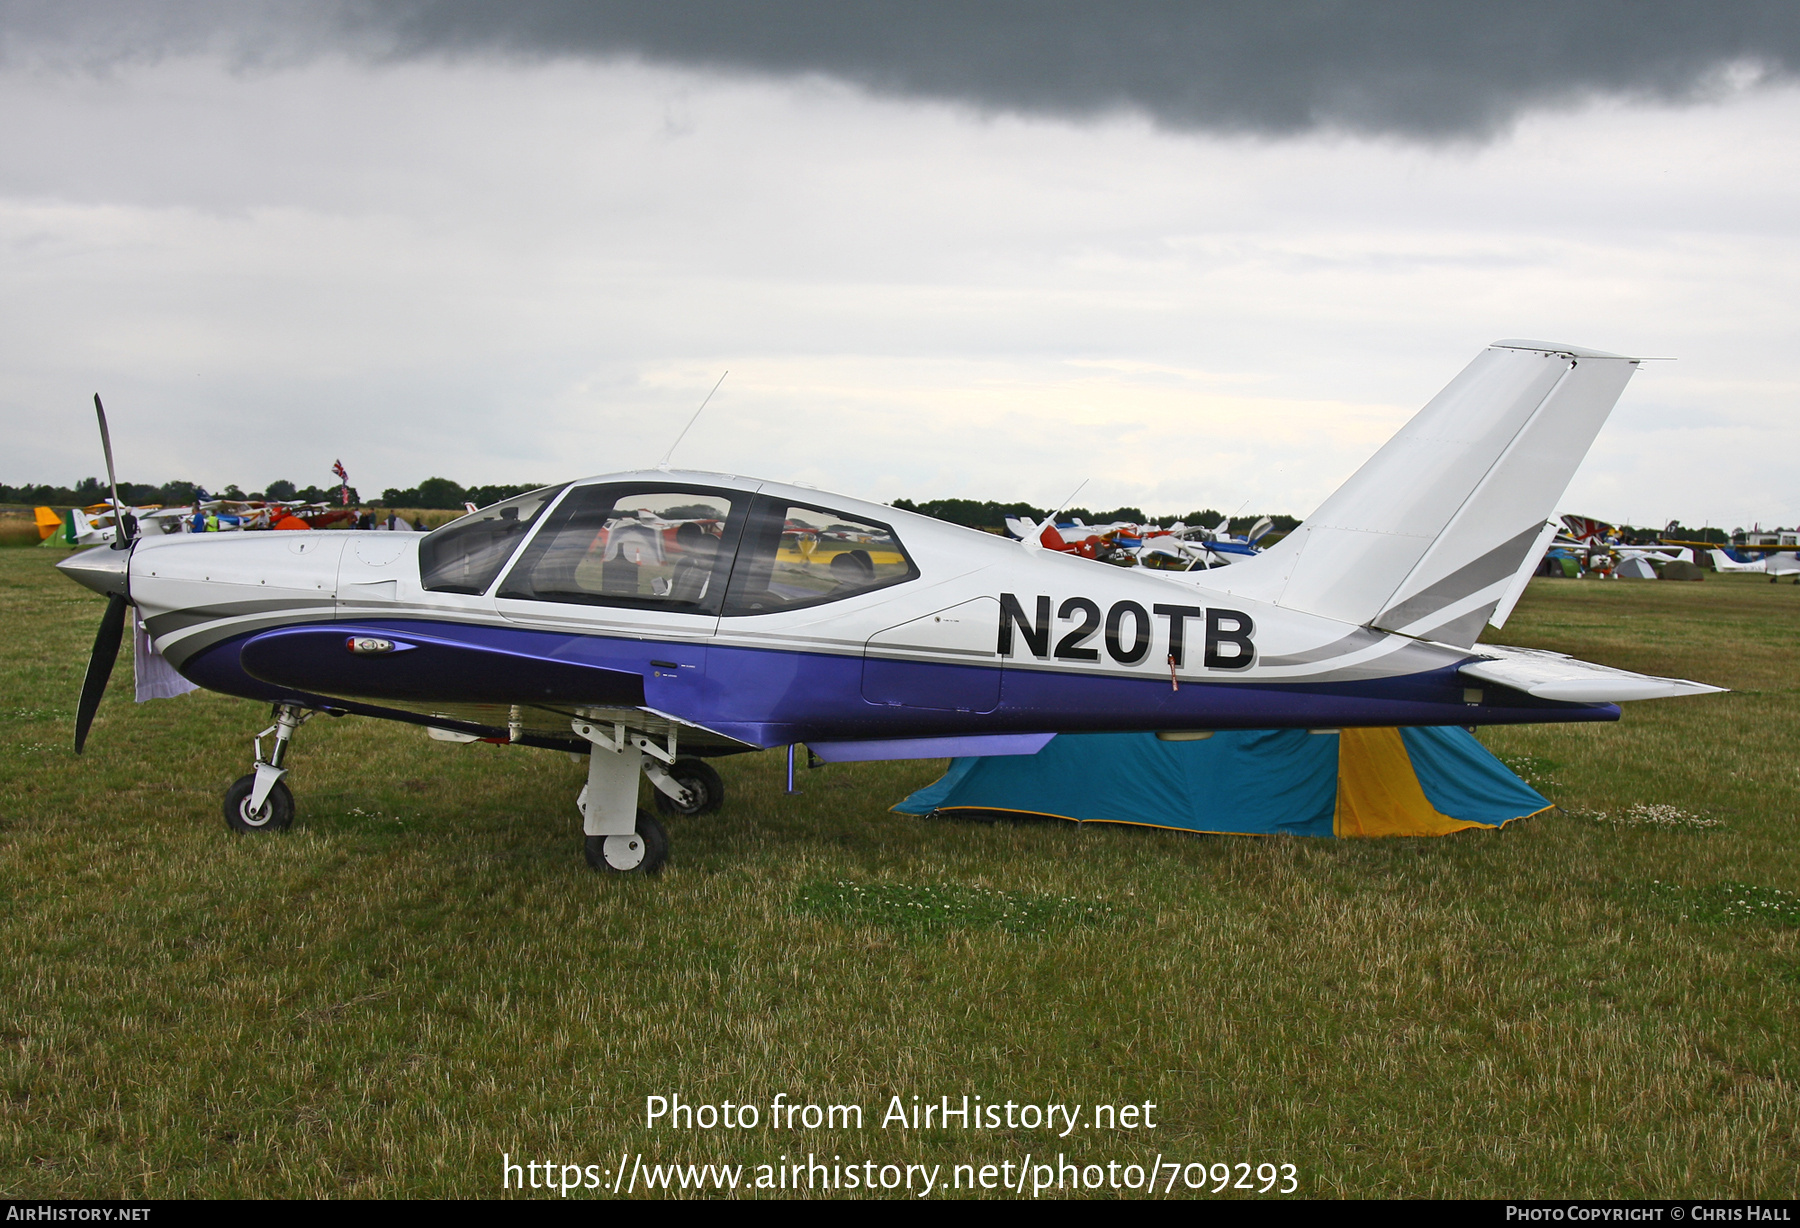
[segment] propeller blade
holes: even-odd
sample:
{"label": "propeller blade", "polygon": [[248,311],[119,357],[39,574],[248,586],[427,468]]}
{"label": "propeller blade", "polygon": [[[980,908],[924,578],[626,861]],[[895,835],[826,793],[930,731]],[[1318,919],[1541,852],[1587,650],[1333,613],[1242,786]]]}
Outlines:
{"label": "propeller blade", "polygon": [[107,421],[100,395],[96,393],[94,398],[114,511],[114,548],[122,549],[129,545],[136,535],[136,520],[124,511],[124,507],[119,497]]}
{"label": "propeller blade", "polygon": [[114,594],[109,596],[107,607],[99,628],[79,699],[76,721],[74,748],[77,755],[82,752],[90,728],[113,668],[121,643],[128,603],[124,595]]}

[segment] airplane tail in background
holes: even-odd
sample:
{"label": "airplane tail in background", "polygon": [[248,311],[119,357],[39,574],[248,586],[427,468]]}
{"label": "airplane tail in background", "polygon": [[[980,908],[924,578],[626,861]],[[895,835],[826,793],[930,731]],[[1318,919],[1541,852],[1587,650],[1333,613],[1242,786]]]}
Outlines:
{"label": "airplane tail in background", "polygon": [[1723,549],[1713,549],[1708,551],[1716,571],[1724,573],[1737,572],[1762,571],[1766,570],[1765,560],[1759,559],[1746,562],[1741,562],[1729,556]]}
{"label": "airplane tail in background", "polygon": [[1545,525],[1640,360],[1575,347],[1508,339],[1487,348],[1294,532],[1263,554],[1205,579],[1236,594],[1290,608],[1463,647],[1473,644],[1490,617],[1503,620],[1548,534]]}
{"label": "airplane tail in background", "polygon": [[50,507],[41,506],[34,508],[34,519],[41,540],[46,540],[62,531],[64,524],[63,518]]}

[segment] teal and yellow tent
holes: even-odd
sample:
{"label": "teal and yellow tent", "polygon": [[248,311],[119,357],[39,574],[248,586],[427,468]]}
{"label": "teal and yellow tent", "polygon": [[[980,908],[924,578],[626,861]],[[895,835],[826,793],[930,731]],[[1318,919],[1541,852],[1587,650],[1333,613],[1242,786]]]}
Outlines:
{"label": "teal and yellow tent", "polygon": [[1327,730],[1259,730],[1190,734],[1132,733],[1057,735],[1036,754],[955,759],[943,778],[909,796],[893,809],[910,814],[1020,815],[1143,825],[1200,832],[1328,837],[1435,836],[1472,828],[1491,828],[1547,810],[1551,805],[1461,728],[1422,727]]}

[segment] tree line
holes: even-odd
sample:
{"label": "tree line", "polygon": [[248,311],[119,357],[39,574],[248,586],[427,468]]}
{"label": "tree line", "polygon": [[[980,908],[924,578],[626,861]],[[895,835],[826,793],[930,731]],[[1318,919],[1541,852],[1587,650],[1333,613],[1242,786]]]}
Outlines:
{"label": "tree line", "polygon": [[[215,490],[190,481],[171,481],[159,485],[128,482],[119,483],[119,499],[132,506],[159,505],[169,507],[188,505],[200,497],[252,501],[299,501],[337,505],[344,501],[341,485],[300,487],[282,478],[268,483],[263,489],[244,491],[236,482]],[[348,487],[350,505],[432,510],[461,510],[467,501],[482,507],[538,488],[542,483],[464,487],[448,479],[434,476],[411,488],[387,488],[379,499],[364,504],[356,487]],[[44,484],[0,485],[0,504],[44,505],[56,507],[84,507],[110,501],[111,495],[104,480],[88,476],[72,487]]]}
{"label": "tree line", "polygon": [[[340,486],[300,488],[290,481],[270,482],[265,490],[246,492],[233,482],[220,489],[205,488],[191,481],[172,481],[157,485],[125,481],[119,483],[119,499],[132,506],[178,506],[191,504],[204,489],[205,497],[238,500],[295,500],[338,503],[342,497]],[[77,507],[109,502],[111,495],[104,480],[88,476],[72,487],[45,484],[12,486],[0,484],[0,503]],[[356,488],[350,487],[350,499],[353,504],[359,499]]]}
{"label": "tree line", "polygon": [[[244,491],[235,482],[220,489],[203,488],[191,481],[172,481],[160,485],[120,482],[119,497],[131,506],[191,504],[204,491],[205,497],[255,501],[266,500],[341,503],[341,487],[298,486],[289,480],[275,480],[258,490]],[[387,488],[365,505],[354,485],[348,490],[351,505],[432,510],[461,510],[467,502],[481,508],[540,487],[542,483],[464,486],[448,478],[433,476],[410,488]],[[1005,503],[954,498],[917,501],[900,497],[890,506],[969,527],[1003,531],[1007,516],[1041,520],[1051,511],[1025,502]],[[88,476],[72,487],[45,485],[0,486],[0,503],[81,507],[108,502],[111,496],[103,480]],[[1214,526],[1224,517],[1217,509],[1204,509],[1179,516],[1147,517],[1140,508],[1127,506],[1098,512],[1081,506],[1063,510],[1061,520],[1078,517],[1088,523],[1126,522],[1167,527],[1177,521]],[[1230,517],[1231,531],[1241,533],[1260,519],[1259,515]],[[1276,531],[1289,531],[1300,522],[1289,515],[1271,516]]]}

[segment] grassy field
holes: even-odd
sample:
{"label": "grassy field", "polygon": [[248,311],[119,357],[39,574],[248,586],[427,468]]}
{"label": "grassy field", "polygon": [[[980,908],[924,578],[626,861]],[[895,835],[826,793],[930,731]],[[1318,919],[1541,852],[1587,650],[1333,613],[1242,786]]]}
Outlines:
{"label": "grassy field", "polygon": [[[51,572],[57,551],[0,550],[0,1195],[19,1197],[499,1195],[502,1158],[598,1166],[608,1182],[624,1156],[748,1165],[803,1157],[945,1166],[1023,1161],[1294,1164],[1300,1193],[1318,1196],[1793,1196],[1797,1172],[1800,860],[1794,829],[1800,774],[1800,587],[1717,575],[1700,584],[1535,581],[1503,640],[1733,687],[1731,695],[1633,705],[1618,725],[1540,726],[1483,735],[1562,808],[1499,833],[1367,842],[1198,837],[1121,827],[925,822],[886,810],[942,764],[846,765],[808,773],[801,797],[784,796],[775,754],[719,761],[731,795],[720,815],[672,822],[673,855],[659,880],[596,876],[582,864],[573,799],[582,771],[560,753],[430,743],[420,731],[353,719],[309,723],[293,759],[299,823],[280,837],[232,838],[218,813],[221,790],[246,768],[260,706],[204,694],[134,706],[124,660],[82,759],[68,751],[75,695],[102,602]],[[1156,1104],[1154,1130],[905,1130],[880,1126],[888,1099],[969,1095],[994,1103]],[[687,1102],[764,1105],[757,1130],[646,1128],[645,1097],[679,1093]],[[864,1107],[864,1128],[768,1129],[775,1096]]]}

